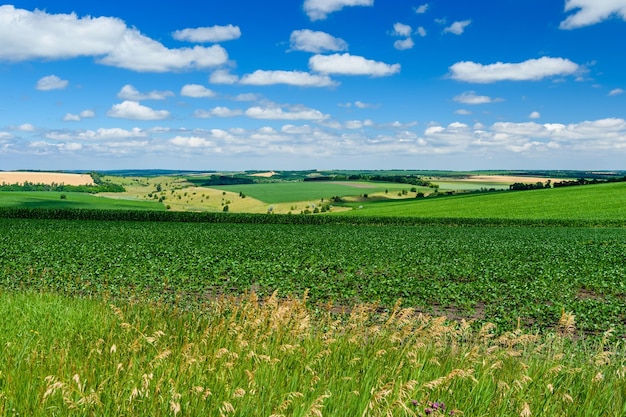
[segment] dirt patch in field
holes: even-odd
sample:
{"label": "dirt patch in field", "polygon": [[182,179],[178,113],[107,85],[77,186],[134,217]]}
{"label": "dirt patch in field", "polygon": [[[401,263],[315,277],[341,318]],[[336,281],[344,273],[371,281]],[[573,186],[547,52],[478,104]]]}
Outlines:
{"label": "dirt patch in field", "polygon": [[86,174],[57,173],[47,172],[0,172],[0,184],[22,184],[26,182],[38,184],[53,184],[51,183],[69,185],[94,185],[93,179],[90,175]]}

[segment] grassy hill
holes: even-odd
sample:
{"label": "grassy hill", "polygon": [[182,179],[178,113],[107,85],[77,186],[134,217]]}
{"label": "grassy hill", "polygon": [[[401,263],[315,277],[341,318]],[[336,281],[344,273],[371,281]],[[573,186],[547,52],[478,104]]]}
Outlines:
{"label": "grassy hill", "polygon": [[406,201],[379,202],[352,204],[353,210],[337,214],[371,216],[401,216],[443,218],[475,218],[546,219],[577,219],[590,220],[623,219],[626,223],[626,183],[612,183],[552,189],[546,189],[526,191],[460,195],[441,197],[431,197]]}
{"label": "grassy hill", "polygon": [[143,210],[165,210],[164,205],[156,202],[148,202],[99,197],[92,194],[73,192],[31,191],[2,191],[0,194],[0,207],[54,208],[110,209]]}

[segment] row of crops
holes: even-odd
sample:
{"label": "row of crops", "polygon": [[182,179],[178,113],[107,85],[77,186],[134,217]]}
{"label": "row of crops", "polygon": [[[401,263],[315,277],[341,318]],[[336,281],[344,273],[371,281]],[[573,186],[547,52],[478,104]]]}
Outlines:
{"label": "row of crops", "polygon": [[[166,217],[138,219],[131,216],[151,216],[155,213],[117,213],[118,218],[104,221],[99,216],[111,215],[96,211],[53,211],[37,211],[39,219],[27,218],[27,212],[3,212],[0,221],[0,287],[6,290],[34,289],[76,295],[150,299],[174,303],[190,309],[219,294],[251,291],[303,295],[307,290],[312,303],[333,302],[335,306],[348,308],[356,302],[380,302],[382,308],[389,308],[400,298],[404,305],[426,312],[493,322],[505,331],[520,325],[538,329],[553,327],[564,310],[575,314],[578,328],[591,334],[614,327],[618,336],[626,333],[626,229],[617,227],[542,226],[528,226],[518,222],[485,227],[481,224],[447,222],[424,224],[380,224],[375,221],[358,224],[344,220],[330,224],[297,224],[306,220],[279,221],[275,219],[322,219],[326,217],[296,216],[243,216],[219,215],[214,222],[192,216],[172,221]],[[157,216],[180,216],[184,214],[161,213]]]}

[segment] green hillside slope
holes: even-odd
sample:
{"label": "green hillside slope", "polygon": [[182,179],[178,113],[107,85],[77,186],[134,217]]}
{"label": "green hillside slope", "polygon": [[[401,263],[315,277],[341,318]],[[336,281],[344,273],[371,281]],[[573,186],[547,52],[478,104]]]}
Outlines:
{"label": "green hillside slope", "polygon": [[353,205],[354,210],[336,214],[339,215],[428,217],[435,218],[468,218],[553,219],[614,220],[624,219],[626,223],[626,182],[561,188],[525,191],[462,195],[445,197],[431,197],[399,202],[383,202],[357,205]]}

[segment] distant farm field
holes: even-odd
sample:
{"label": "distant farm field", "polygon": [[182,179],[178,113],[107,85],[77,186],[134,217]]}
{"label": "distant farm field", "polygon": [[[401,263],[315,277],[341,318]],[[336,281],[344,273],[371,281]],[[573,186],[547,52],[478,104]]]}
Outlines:
{"label": "distant farm field", "polygon": [[70,192],[36,191],[0,191],[0,207],[50,208],[87,209],[98,209],[165,210],[164,206],[156,202],[151,202],[137,201],[100,197],[86,193]]}
{"label": "distant farm field", "polygon": [[[322,199],[329,199],[334,196],[357,196],[365,194],[384,193],[386,189],[391,193],[401,190],[408,190],[414,186],[408,184],[388,183],[362,182],[353,181],[349,182],[336,182],[313,181],[309,182],[290,182],[234,185],[224,186],[211,186],[215,189],[233,192],[240,192],[269,204],[305,201],[318,201]],[[425,187],[417,187],[426,190],[431,190]]]}
{"label": "distant farm field", "polygon": [[380,202],[368,204],[359,204],[360,208],[341,214],[364,216],[399,216],[441,218],[481,218],[504,219],[571,219],[598,220],[609,219],[626,221],[626,183],[618,183],[591,185],[560,188],[510,192],[481,193],[451,196],[433,197],[393,202]]}
{"label": "distant farm field", "polygon": [[52,183],[69,185],[94,185],[94,181],[90,175],[86,174],[61,173],[51,172],[44,172],[12,171],[10,172],[0,172],[0,184],[22,184],[26,182],[38,184],[38,183],[51,185]]}

